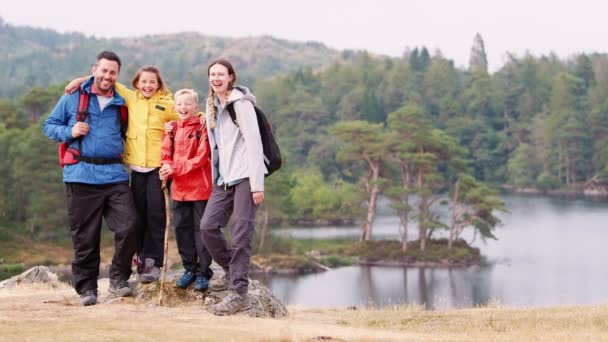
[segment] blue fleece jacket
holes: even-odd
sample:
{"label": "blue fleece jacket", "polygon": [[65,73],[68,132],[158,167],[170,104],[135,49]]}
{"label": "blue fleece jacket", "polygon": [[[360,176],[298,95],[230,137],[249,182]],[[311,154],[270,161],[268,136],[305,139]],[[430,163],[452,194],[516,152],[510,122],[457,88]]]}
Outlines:
{"label": "blue fleece jacket", "polygon": [[[93,158],[115,158],[122,154],[124,150],[123,133],[120,126],[120,106],[125,105],[125,100],[115,91],[112,99],[102,112],[96,96],[90,93],[93,81],[92,77],[81,85],[82,90],[90,94],[89,113],[85,121],[89,124],[90,130],[82,139],[82,148],[81,155]],[[49,116],[43,124],[42,129],[44,134],[51,139],[60,142],[66,142],[73,148],[78,149],[78,139],[72,138],[71,129],[76,123],[76,117],[79,101],[79,92],[75,92],[69,95],[63,95]],[[67,183],[73,182],[91,184],[109,184],[129,181],[129,175],[121,163],[100,165],[81,161],[75,164],[63,166],[63,181]]]}

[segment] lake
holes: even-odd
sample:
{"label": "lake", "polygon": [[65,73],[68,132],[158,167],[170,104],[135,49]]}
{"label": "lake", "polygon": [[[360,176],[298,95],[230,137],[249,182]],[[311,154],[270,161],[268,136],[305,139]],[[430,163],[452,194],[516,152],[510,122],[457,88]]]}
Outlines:
{"label": "lake", "polygon": [[[489,305],[524,307],[608,304],[608,271],[605,263],[608,256],[608,202],[604,200],[576,199],[521,195],[503,195],[508,213],[499,214],[504,224],[495,231],[498,241],[490,240],[484,243],[478,239],[473,243],[485,258],[483,265],[457,269],[445,269],[363,266],[345,267],[322,273],[296,276],[273,275],[257,277],[287,304],[309,307],[342,307],[366,305],[383,306],[398,304],[419,304],[431,309],[470,307]],[[314,228],[295,227],[274,230],[273,234],[303,239],[358,238],[358,227],[328,227]],[[373,239],[399,239],[398,220],[384,202],[374,224]],[[417,239],[416,227],[412,224],[409,231],[410,239]],[[467,240],[472,239],[472,234],[462,236]]]}

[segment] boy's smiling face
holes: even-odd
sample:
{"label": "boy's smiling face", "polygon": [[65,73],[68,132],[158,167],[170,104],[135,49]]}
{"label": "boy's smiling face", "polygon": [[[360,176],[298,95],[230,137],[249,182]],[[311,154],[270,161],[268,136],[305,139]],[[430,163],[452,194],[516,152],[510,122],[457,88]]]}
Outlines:
{"label": "boy's smiling face", "polygon": [[195,115],[199,108],[198,104],[194,98],[191,94],[183,94],[176,97],[174,101],[175,101],[175,109],[178,115],[181,120],[185,120]]}

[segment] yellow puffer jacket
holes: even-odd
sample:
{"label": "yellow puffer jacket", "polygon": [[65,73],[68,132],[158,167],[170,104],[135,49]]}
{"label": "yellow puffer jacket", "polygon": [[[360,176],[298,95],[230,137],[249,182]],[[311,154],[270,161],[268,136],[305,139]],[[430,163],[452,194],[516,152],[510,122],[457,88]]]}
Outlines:
{"label": "yellow puffer jacket", "polygon": [[170,121],[177,120],[178,117],[174,109],[174,103],[171,93],[163,94],[158,92],[148,100],[138,91],[131,90],[122,84],[116,82],[115,87],[119,94],[125,99],[129,112],[128,128],[126,133],[125,160],[126,164],[142,167],[160,167],[160,163],[162,142],[164,135],[164,124]]}

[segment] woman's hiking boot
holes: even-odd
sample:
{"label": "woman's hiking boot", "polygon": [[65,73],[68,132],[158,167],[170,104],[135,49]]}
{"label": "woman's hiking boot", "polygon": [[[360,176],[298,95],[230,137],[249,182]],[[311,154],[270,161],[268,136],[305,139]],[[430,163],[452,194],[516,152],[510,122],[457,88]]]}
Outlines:
{"label": "woman's hiking boot", "polygon": [[221,316],[227,315],[231,315],[240,311],[243,311],[251,308],[251,302],[249,297],[247,293],[243,294],[239,294],[231,290],[228,295],[219,303],[212,306],[211,310],[213,314]]}
{"label": "woman's hiking boot", "polygon": [[195,281],[196,277],[194,273],[189,271],[186,271],[175,283],[177,287],[184,289],[188,288],[191,284]]}
{"label": "woman's hiking boot", "polygon": [[199,291],[205,291],[208,289],[209,285],[209,280],[205,277],[201,275],[200,275],[196,277],[196,280],[194,286],[194,290]]}
{"label": "woman's hiking boot", "polygon": [[86,306],[95,305],[97,302],[97,291],[96,289],[94,290],[86,290],[81,294],[80,295],[80,303],[82,306]]}
{"label": "woman's hiking boot", "polygon": [[229,281],[230,281],[229,276],[229,272],[226,272],[222,275],[218,275],[212,278],[208,286],[210,290],[215,291],[223,291],[228,289]]}

